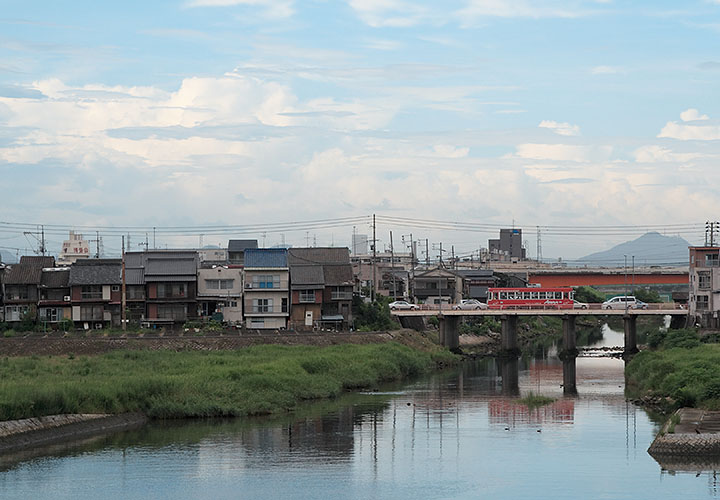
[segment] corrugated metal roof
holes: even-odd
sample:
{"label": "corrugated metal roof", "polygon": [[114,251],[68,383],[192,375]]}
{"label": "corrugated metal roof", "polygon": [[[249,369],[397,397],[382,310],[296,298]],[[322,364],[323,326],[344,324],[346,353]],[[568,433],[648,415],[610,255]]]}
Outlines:
{"label": "corrugated metal roof", "polygon": [[70,271],[69,286],[81,285],[106,285],[121,284],[121,263],[119,259],[87,259],[89,260],[78,261],[71,266]]}
{"label": "corrugated metal roof", "polygon": [[287,250],[271,248],[267,249],[250,249],[245,250],[245,268],[287,268]]}
{"label": "corrugated metal roof", "polygon": [[296,265],[290,267],[291,289],[322,289],[325,285],[325,280],[322,266],[316,265]]}
{"label": "corrugated metal roof", "polygon": [[42,269],[54,267],[54,257],[40,256],[22,256],[19,264],[13,265],[7,273],[4,280],[4,284],[40,284],[42,276]]}
{"label": "corrugated metal roof", "polygon": [[238,240],[232,239],[234,240],[229,240],[228,247],[228,252],[241,252],[247,249],[256,249],[258,246],[258,241],[255,239],[246,239]]}
{"label": "corrugated metal roof", "polygon": [[144,275],[144,271],[142,268],[130,269],[126,268],[125,274],[126,280],[126,285],[141,285],[145,284]]}
{"label": "corrugated metal roof", "polygon": [[194,258],[148,258],[146,264],[144,272],[146,279],[150,276],[156,276],[160,275],[171,276],[195,276],[197,271],[197,260]]}
{"label": "corrugated metal roof", "polygon": [[55,269],[51,270],[43,270],[41,278],[41,286],[48,288],[67,288],[69,285],[69,279],[70,269],[65,269],[59,270]]}

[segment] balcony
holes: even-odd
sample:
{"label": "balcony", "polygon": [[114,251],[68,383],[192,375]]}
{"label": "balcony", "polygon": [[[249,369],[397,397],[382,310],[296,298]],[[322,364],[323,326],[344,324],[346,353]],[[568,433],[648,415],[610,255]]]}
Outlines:
{"label": "balcony", "polygon": [[354,294],[350,291],[332,291],[331,294],[331,300],[352,300]]}

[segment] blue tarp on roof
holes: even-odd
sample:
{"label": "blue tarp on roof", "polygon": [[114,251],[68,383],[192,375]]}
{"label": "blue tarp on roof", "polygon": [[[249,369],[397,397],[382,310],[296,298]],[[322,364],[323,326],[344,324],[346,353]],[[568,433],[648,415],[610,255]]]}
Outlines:
{"label": "blue tarp on roof", "polygon": [[266,249],[245,249],[244,264],[245,268],[287,268],[287,249],[273,248]]}

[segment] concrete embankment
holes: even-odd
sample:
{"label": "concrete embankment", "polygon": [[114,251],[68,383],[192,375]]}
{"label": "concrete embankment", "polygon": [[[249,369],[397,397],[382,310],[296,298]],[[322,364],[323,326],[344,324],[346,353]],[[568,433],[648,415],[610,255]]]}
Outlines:
{"label": "concrete embankment", "polygon": [[675,412],[665,424],[647,451],[664,469],[684,471],[713,470],[717,467],[720,454],[720,412],[689,408],[681,408]]}
{"label": "concrete embankment", "polygon": [[76,414],[48,416],[10,421],[0,422],[0,454],[5,454],[33,447],[40,447],[62,442],[79,440],[91,436],[127,430],[140,427],[146,423],[148,418],[137,412],[117,415],[103,414]]}
{"label": "concrete embankment", "polygon": [[171,336],[95,337],[79,338],[65,337],[61,338],[45,337],[0,338],[0,354],[4,356],[23,356],[36,355],[40,356],[73,354],[78,355],[87,355],[100,354],[120,349],[127,350],[141,349],[187,351],[198,350],[207,351],[230,350],[265,344],[296,345],[313,345],[360,344],[377,343],[397,340],[397,336],[387,332],[349,333],[326,332],[305,334],[301,333],[284,332],[267,334],[227,335],[211,337],[197,336]]}

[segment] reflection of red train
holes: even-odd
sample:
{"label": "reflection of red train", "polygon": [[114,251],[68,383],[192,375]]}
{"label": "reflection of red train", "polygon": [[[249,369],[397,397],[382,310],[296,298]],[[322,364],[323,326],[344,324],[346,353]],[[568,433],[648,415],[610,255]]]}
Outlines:
{"label": "reflection of red train", "polygon": [[535,308],[572,309],[574,306],[574,292],[572,288],[548,288],[531,287],[527,288],[488,288],[488,299],[487,303],[490,309],[510,309]]}
{"label": "reflection of red train", "polygon": [[574,401],[570,399],[560,399],[548,405],[531,410],[525,405],[516,400],[504,399],[494,399],[489,402],[489,418],[492,423],[519,424],[519,423],[540,424],[545,422],[550,423],[573,423],[574,419]]}

